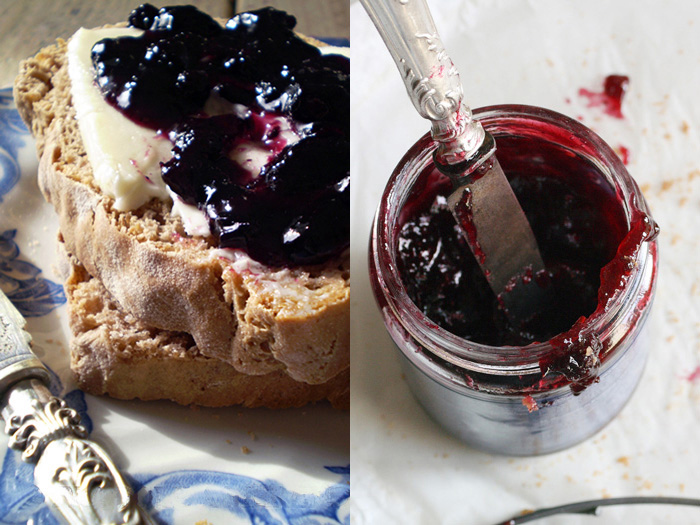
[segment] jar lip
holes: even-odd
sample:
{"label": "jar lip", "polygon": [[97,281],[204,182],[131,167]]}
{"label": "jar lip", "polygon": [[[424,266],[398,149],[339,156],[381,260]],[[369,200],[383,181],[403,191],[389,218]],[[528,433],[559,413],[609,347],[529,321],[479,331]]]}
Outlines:
{"label": "jar lip", "polygon": [[[391,262],[387,265],[378,254],[390,252],[390,238],[398,229],[395,222],[389,223],[389,203],[400,198],[401,190],[406,195],[419,173],[432,163],[432,153],[437,146],[427,132],[406,153],[392,174],[383,194],[374,222],[373,243],[373,262],[377,267],[377,279],[381,281],[387,303],[406,330],[425,348],[454,365],[483,372],[485,368],[495,367],[501,374],[514,375],[539,371],[539,359],[556,350],[551,341],[536,342],[523,346],[492,346],[467,340],[449,332],[428,319],[409,298],[398,271],[394,257],[390,257]],[[641,213],[653,220],[639,188],[616,153],[594,132],[576,120],[545,108],[523,105],[496,105],[475,109],[472,114],[488,129],[497,121],[515,122],[519,119],[553,125],[548,128],[552,141],[558,136],[574,142],[577,152],[592,158],[611,182],[625,197],[622,203],[629,226],[635,213]],[[573,326],[581,336],[604,333],[616,314],[631,302],[630,298],[635,292],[631,281],[609,300],[602,315],[590,314],[579,327]],[[400,303],[402,312],[397,311]]]}

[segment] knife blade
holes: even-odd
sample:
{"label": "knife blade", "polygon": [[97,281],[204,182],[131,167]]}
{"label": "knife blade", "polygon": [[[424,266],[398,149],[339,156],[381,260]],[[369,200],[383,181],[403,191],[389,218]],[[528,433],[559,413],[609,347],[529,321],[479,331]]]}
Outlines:
{"label": "knife blade", "polygon": [[0,289],[0,414],[5,422],[5,432],[10,436],[9,447],[21,452],[23,461],[35,463],[34,478],[36,486],[44,496],[47,505],[61,523],[80,525],[105,524],[126,524],[133,525],[153,523],[140,506],[132,490],[106,451],[96,443],[90,440],[78,414],[61,399],[52,395],[48,387],[50,377],[48,371],[30,348],[31,337],[25,330],[26,320]]}
{"label": "knife blade", "polygon": [[449,56],[439,35],[426,0],[388,2],[384,0],[360,0],[379,32],[399,70],[412,103],[419,114],[431,122],[431,136],[436,143],[434,158],[436,168],[453,180],[454,190],[448,204],[498,301],[511,325],[519,330],[547,304],[549,293],[541,288],[532,276],[545,269],[536,241],[526,217],[495,156],[496,141],[473,116],[471,110],[463,101],[463,88],[457,68]]}
{"label": "knife blade", "polygon": [[537,242],[528,220],[509,183],[496,157],[496,144],[492,134],[485,132],[483,143],[475,154],[464,161],[450,165],[442,164],[436,154],[435,159],[436,167],[453,181],[453,190],[448,198],[447,203],[482,271],[512,325],[517,328],[521,327],[535,314],[551,301],[551,291],[539,285],[536,276],[546,269]]}

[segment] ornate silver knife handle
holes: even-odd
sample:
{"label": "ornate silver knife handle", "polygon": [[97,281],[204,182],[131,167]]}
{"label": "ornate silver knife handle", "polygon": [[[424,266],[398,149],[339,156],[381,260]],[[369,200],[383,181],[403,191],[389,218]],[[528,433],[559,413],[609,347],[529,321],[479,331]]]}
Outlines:
{"label": "ornate silver knife handle", "polygon": [[456,164],[474,155],[484,140],[484,131],[480,123],[473,119],[470,108],[463,103],[463,90],[458,71],[446,51],[436,28],[425,0],[360,0],[363,6],[377,28],[400,72],[412,103],[422,117],[431,121],[431,136],[440,143],[438,153],[444,164]]}
{"label": "ornate silver knife handle", "polygon": [[44,496],[47,504],[62,523],[81,525],[104,524],[126,524],[133,525],[153,523],[139,506],[136,497],[105,450],[91,440],[86,439],[87,433],[81,423],[79,414],[60,399],[51,395],[47,386],[50,374],[32,352],[29,343],[31,338],[23,329],[26,321],[0,290],[0,379],[1,415],[5,422],[5,431],[10,437],[9,447],[21,452],[24,461],[36,464],[34,474],[35,483]]}

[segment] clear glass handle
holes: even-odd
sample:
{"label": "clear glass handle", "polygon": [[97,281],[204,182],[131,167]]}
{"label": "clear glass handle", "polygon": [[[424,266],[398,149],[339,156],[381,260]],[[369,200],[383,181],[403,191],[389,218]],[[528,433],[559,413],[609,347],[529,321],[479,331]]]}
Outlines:
{"label": "clear glass handle", "polygon": [[440,143],[437,154],[441,162],[449,165],[464,161],[476,153],[484,138],[484,132],[480,124],[472,118],[471,111],[463,102],[463,90],[458,71],[447,53],[436,29],[426,0],[360,0],[363,6],[377,28],[392,56],[400,72],[412,103],[422,117],[431,121],[431,133],[434,139]]}

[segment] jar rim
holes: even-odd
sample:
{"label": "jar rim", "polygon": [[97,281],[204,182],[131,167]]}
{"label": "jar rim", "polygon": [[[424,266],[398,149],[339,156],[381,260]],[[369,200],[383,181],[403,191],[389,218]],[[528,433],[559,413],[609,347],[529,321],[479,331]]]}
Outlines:
{"label": "jar rim", "polygon": [[[392,174],[384,192],[374,220],[372,262],[377,268],[377,278],[381,281],[386,301],[405,330],[430,352],[453,365],[475,371],[505,375],[519,375],[539,372],[541,358],[555,351],[552,342],[556,337],[544,342],[536,342],[523,346],[493,346],[464,339],[437,325],[424,315],[408,296],[397,268],[395,257],[380,257],[380,253],[391,254],[391,237],[398,232],[397,222],[398,212],[418,175],[432,163],[432,153],[437,145],[427,133],[416,142],[403,157]],[[547,124],[545,139],[554,142],[566,139],[568,147],[576,147],[576,152],[592,162],[622,197],[621,202],[629,229],[634,220],[642,216],[649,226],[649,232],[655,231],[656,227],[640,189],[627,171],[621,159],[597,134],[576,120],[545,108],[522,105],[498,105],[475,109],[472,115],[497,137],[499,131],[497,124],[522,122]],[[632,269],[630,280],[607,302],[604,311],[599,312],[599,307],[578,326],[573,325],[580,337],[607,333],[615,319],[633,304],[632,298],[641,280],[641,271]],[[655,237],[650,233],[640,243],[636,255],[642,268],[649,251],[640,248]],[[534,129],[525,127],[522,134],[534,133]],[[398,199],[400,203],[395,210],[389,209]],[[401,312],[397,311],[400,302]]]}

